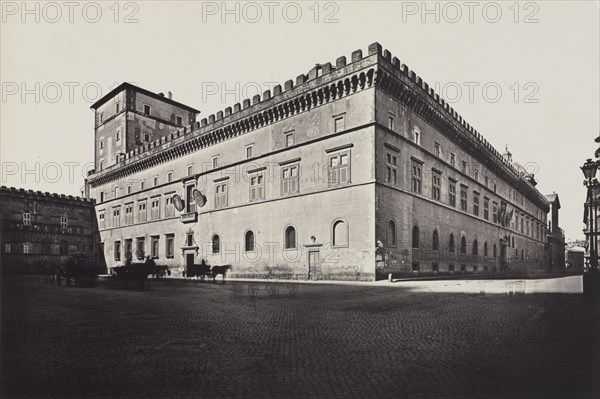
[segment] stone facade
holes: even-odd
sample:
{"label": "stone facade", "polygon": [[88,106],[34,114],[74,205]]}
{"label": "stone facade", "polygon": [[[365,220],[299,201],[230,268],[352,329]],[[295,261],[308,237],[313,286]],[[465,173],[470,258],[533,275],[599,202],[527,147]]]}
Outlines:
{"label": "stone facade", "polygon": [[[170,130],[155,141],[130,149],[112,167],[93,170],[88,177],[91,198],[95,198],[99,229],[109,267],[123,262],[126,256],[152,255],[159,264],[169,265],[176,276],[184,270],[185,264],[205,259],[211,264],[232,264],[231,275],[263,277],[278,275],[300,278],[371,280],[382,277],[427,274],[545,270],[548,261],[546,252],[548,200],[535,188],[535,180],[494,148],[409,68],[375,42],[364,57],[361,50],[353,52],[349,63],[344,56],[331,63],[321,65],[265,93],[183,127],[167,126]],[[175,210],[175,195],[182,199],[183,210]],[[114,104],[112,92],[99,103]]]}
{"label": "stone facade", "polygon": [[22,189],[9,188],[2,186],[0,190],[0,235],[1,249],[0,268],[3,273],[36,273],[49,274],[54,272],[58,266],[66,264],[69,256],[85,253],[87,263],[103,263],[98,246],[99,239],[93,200],[83,198]]}

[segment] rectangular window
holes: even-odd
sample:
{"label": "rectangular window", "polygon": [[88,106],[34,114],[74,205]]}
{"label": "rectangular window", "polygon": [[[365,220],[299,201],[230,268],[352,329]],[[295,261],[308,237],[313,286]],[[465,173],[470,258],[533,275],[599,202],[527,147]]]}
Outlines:
{"label": "rectangular window", "polygon": [[214,156],[212,159],[212,168],[217,168],[219,163],[219,158],[218,156]]}
{"label": "rectangular window", "polygon": [[350,158],[350,151],[346,151],[335,154],[330,154],[328,158],[328,182],[329,186],[347,183],[351,182],[350,181],[350,167],[351,163]]}
{"label": "rectangular window", "polygon": [[484,177],[485,186],[488,187],[489,180],[487,176]]}
{"label": "rectangular window", "polygon": [[116,129],[115,137],[115,141],[119,141],[121,137],[121,132],[119,128],[117,131]]}
{"label": "rectangular window", "polygon": [[144,133],[144,141],[146,142],[150,142],[151,137],[150,134],[146,133]]}
{"label": "rectangular window", "polygon": [[282,167],[282,179],[281,183],[282,191],[282,195],[298,193],[299,191],[299,164],[293,164],[291,165],[286,165]]}
{"label": "rectangular window", "polygon": [[172,196],[169,196],[165,198],[165,217],[173,217],[175,214],[175,209]]}
{"label": "rectangular window", "polygon": [[286,142],[285,143],[286,147],[289,147],[295,144],[295,141],[294,132],[288,132],[290,133],[286,133],[285,138]]}
{"label": "rectangular window", "polygon": [[386,153],[386,182],[394,184],[394,185],[397,184],[397,162],[397,155],[389,153]]}
{"label": "rectangular window", "polygon": [[147,206],[146,200],[144,200],[138,203],[138,222],[146,222],[147,218],[147,209],[146,204]]}
{"label": "rectangular window", "polygon": [[467,174],[467,163],[466,161],[462,161],[461,165],[462,169],[461,169],[463,173]]}
{"label": "rectangular window", "polygon": [[156,220],[160,219],[160,197],[156,197],[152,199],[151,200],[151,216],[152,220]]}
{"label": "rectangular window", "polygon": [[246,157],[246,159],[252,158],[253,156],[253,145],[249,145],[245,147]]}
{"label": "rectangular window", "polygon": [[449,180],[449,187],[448,185],[449,191],[449,205],[453,207],[456,207],[456,182]]}
{"label": "rectangular window", "polygon": [[190,184],[185,187],[186,197],[185,195],[186,211],[187,213],[191,213],[196,212],[196,205],[194,201],[193,193],[195,189],[195,185],[194,184]]}
{"label": "rectangular window", "polygon": [[31,224],[31,214],[28,212],[24,212],[23,215],[23,225],[26,226],[30,226]]}
{"label": "rectangular window", "polygon": [[413,140],[415,144],[420,145],[420,132],[419,130],[415,128],[413,131]]}
{"label": "rectangular window", "polygon": [[436,156],[439,157],[440,157],[441,151],[440,143],[436,142],[434,144],[434,151]]}
{"label": "rectangular window", "polygon": [[98,218],[99,229],[104,229],[105,227],[105,216],[104,212],[100,212],[102,213],[99,213]]}
{"label": "rectangular window", "polygon": [[145,186],[145,182],[143,179],[140,183],[140,191],[144,190]]}
{"label": "rectangular window", "polygon": [[461,185],[460,193],[461,201],[461,210],[466,212],[468,208],[467,193],[467,187]]}
{"label": "rectangular window", "polygon": [[183,123],[182,118],[181,116],[177,115],[176,118],[176,125],[178,126],[182,126]]}
{"label": "rectangular window", "polygon": [[492,212],[493,216],[492,215],[493,219],[492,218],[493,223],[497,224],[498,222],[498,204],[495,202],[493,202]]}
{"label": "rectangular window", "polygon": [[159,178],[158,176],[154,176],[153,179],[153,185],[155,188],[158,184],[158,180]]}
{"label": "rectangular window", "polygon": [[68,225],[68,217],[62,216],[60,220],[61,228],[62,230],[67,229]]}
{"label": "rectangular window", "polygon": [[432,199],[438,201],[441,199],[441,175],[440,173],[436,171],[432,171]]}
{"label": "rectangular window", "polygon": [[117,207],[113,208],[113,227],[119,227],[120,225],[120,207]]}
{"label": "rectangular window", "polygon": [[228,204],[228,195],[227,182],[218,182],[215,186],[215,208],[219,208],[226,207]]}
{"label": "rectangular window", "polygon": [[143,260],[145,257],[145,238],[143,237],[139,237],[138,239],[137,237],[136,254],[136,258],[139,260]]}
{"label": "rectangular window", "polygon": [[131,225],[133,222],[133,204],[129,204],[125,205],[125,225]]}
{"label": "rectangular window", "polygon": [[489,220],[489,198],[485,197],[484,198],[484,218],[485,220]]}
{"label": "rectangular window", "polygon": [[114,198],[118,198],[119,196],[119,187],[117,186],[115,186],[114,193]]}
{"label": "rectangular window", "polygon": [[144,104],[144,114],[149,115],[150,115],[151,111],[151,109],[150,105],[148,105]]}
{"label": "rectangular window", "polygon": [[127,194],[131,194],[132,188],[131,184],[130,186],[129,184],[127,187]]}
{"label": "rectangular window", "polygon": [[412,175],[411,182],[412,182],[411,186],[412,192],[420,194],[422,190],[422,164],[413,160],[412,165]]}
{"label": "rectangular window", "polygon": [[264,183],[264,172],[259,172],[257,173],[251,174],[250,179],[250,190],[249,195],[250,201],[260,200],[265,198]]}
{"label": "rectangular window", "polygon": [[159,237],[157,236],[152,236],[151,239],[151,258],[156,259],[159,257]]}
{"label": "rectangular window", "polygon": [[12,253],[12,244],[8,243],[5,243],[4,246],[4,253],[8,254]]}
{"label": "rectangular window", "polygon": [[173,173],[172,171],[170,172],[168,172],[167,175],[167,182],[171,182],[172,181],[172,177]]}
{"label": "rectangular window", "polygon": [[474,178],[477,182],[478,181],[479,175],[479,173],[477,169],[474,169]]}
{"label": "rectangular window", "polygon": [[101,160],[99,163],[99,170],[102,171],[103,169],[103,163]]}
{"label": "rectangular window", "polygon": [[101,150],[104,149],[104,141],[102,140],[100,140],[99,145],[99,147]]}
{"label": "rectangular window", "polygon": [[174,235],[170,234],[166,235],[165,236],[165,243],[166,241],[165,253],[167,258],[173,258],[174,256]]}
{"label": "rectangular window", "polygon": [[119,113],[120,111],[120,104],[118,101],[115,105],[115,113]]}
{"label": "rectangular window", "polygon": [[103,202],[104,200],[105,194],[104,192],[100,192],[100,202]]}
{"label": "rectangular window", "polygon": [[450,163],[452,167],[455,167],[456,165],[456,155],[454,153],[450,153]]}
{"label": "rectangular window", "polygon": [[192,164],[187,166],[187,176],[192,176],[194,172],[193,171],[193,167],[194,165]]}
{"label": "rectangular window", "polygon": [[103,113],[100,113],[99,116],[99,123],[103,123]]}
{"label": "rectangular window", "polygon": [[475,216],[479,216],[479,195],[478,193],[474,193],[473,198],[473,213]]}
{"label": "rectangular window", "polygon": [[334,118],[334,132],[339,132],[344,130],[345,128],[345,123],[344,116],[339,116]]}
{"label": "rectangular window", "polygon": [[394,129],[394,117],[392,116],[388,116],[388,127],[391,131],[392,130]]}
{"label": "rectangular window", "polygon": [[121,242],[119,241],[115,241],[114,244],[114,260],[116,261],[120,261],[121,259]]}

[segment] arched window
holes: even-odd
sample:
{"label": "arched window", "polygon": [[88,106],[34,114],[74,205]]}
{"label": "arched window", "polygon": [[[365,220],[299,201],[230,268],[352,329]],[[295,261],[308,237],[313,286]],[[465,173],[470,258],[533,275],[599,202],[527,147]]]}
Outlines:
{"label": "arched window", "polygon": [[333,243],[334,246],[348,246],[348,227],[346,222],[342,220],[338,220],[334,222],[332,229]]}
{"label": "arched window", "polygon": [[439,238],[438,231],[436,230],[434,230],[432,240],[432,250],[436,250],[435,251],[439,250]]}
{"label": "arched window", "polygon": [[477,239],[474,239],[473,243],[472,254],[473,256],[477,256],[478,254],[478,243]]}
{"label": "arched window", "polygon": [[393,220],[389,220],[387,227],[387,245],[390,246],[396,246],[396,228],[395,223]]}
{"label": "arched window", "polygon": [[464,236],[462,236],[461,241],[461,246],[460,250],[462,255],[466,255],[466,237]]}
{"label": "arched window", "polygon": [[248,252],[252,252],[254,251],[255,241],[254,233],[250,230],[246,232],[245,237],[245,251]]}
{"label": "arched window", "polygon": [[288,226],[285,230],[285,249],[291,249],[296,248],[296,231],[294,227],[292,226]]}
{"label": "arched window", "polygon": [[220,238],[218,234],[214,234],[212,238],[212,253],[215,254],[220,253]]}
{"label": "arched window", "polygon": [[412,233],[412,248],[419,248],[419,230],[418,226],[415,225],[413,228]]}
{"label": "arched window", "polygon": [[484,242],[484,257],[487,257],[488,255],[488,246],[487,242],[488,241]]}
{"label": "arched window", "polygon": [[455,251],[455,243],[453,234],[450,234],[449,241],[449,251],[450,253],[454,253]]}
{"label": "arched window", "polygon": [[496,258],[497,256],[497,248],[496,244],[494,244],[493,249],[493,257]]}

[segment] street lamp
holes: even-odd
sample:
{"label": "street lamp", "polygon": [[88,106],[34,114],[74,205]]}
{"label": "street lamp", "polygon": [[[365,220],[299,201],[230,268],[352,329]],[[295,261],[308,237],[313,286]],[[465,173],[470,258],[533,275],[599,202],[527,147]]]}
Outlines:
{"label": "street lamp", "polygon": [[583,184],[588,188],[586,205],[589,210],[589,215],[588,222],[589,226],[587,235],[588,239],[590,260],[589,269],[583,276],[583,293],[585,298],[600,299],[600,272],[598,268],[597,239],[598,232],[597,219],[596,220],[598,203],[596,200],[600,191],[600,184],[595,178],[598,167],[598,162],[594,162],[588,158],[585,163],[581,168],[586,180]]}

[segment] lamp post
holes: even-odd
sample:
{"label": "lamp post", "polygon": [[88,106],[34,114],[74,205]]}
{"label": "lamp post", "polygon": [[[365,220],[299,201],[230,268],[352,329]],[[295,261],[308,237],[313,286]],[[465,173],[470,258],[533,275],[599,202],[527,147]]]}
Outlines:
{"label": "lamp post", "polygon": [[588,158],[585,163],[581,168],[586,180],[583,184],[588,188],[586,205],[589,211],[588,224],[589,263],[589,267],[583,276],[583,293],[585,298],[596,299],[600,299],[600,271],[598,267],[597,238],[597,234],[598,227],[596,221],[598,203],[596,199],[600,190],[600,185],[595,177],[598,167],[598,162],[594,162]]}

